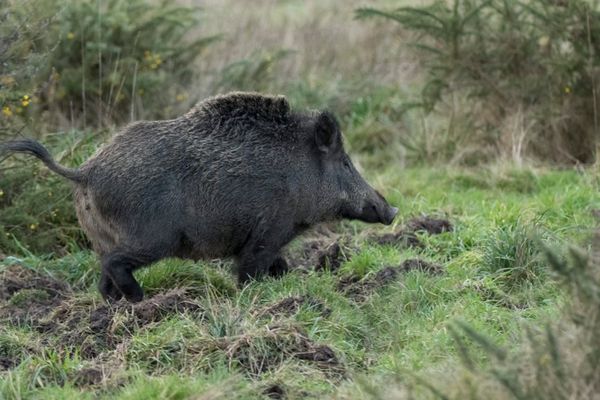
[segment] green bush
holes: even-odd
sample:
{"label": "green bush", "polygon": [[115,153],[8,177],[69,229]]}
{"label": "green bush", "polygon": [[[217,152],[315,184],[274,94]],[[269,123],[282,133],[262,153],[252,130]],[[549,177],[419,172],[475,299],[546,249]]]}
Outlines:
{"label": "green bush", "polygon": [[[185,90],[193,76],[193,62],[215,37],[191,39],[191,31],[199,24],[198,9],[174,4],[167,1],[139,0],[111,0],[100,2],[92,0],[45,0],[36,2],[35,7],[29,2],[9,2],[4,12],[5,25],[2,29],[8,33],[13,32],[12,40],[6,45],[13,60],[2,72],[2,78],[13,85],[0,98],[6,121],[20,108],[31,107],[26,100],[31,98],[38,111],[46,111],[48,116],[98,125],[136,118],[160,118],[172,115],[176,106],[187,102],[189,94]],[[31,31],[20,31],[20,27],[32,25]],[[32,64],[43,56],[44,62]],[[38,23],[39,19],[45,20],[46,24]]]}
{"label": "green bush", "polygon": [[[15,157],[2,163],[0,171],[0,251],[10,254],[26,255],[30,252],[37,254],[46,253],[64,254],[87,246],[87,241],[79,227],[73,206],[71,185],[63,178],[51,172],[39,161],[30,157]],[[77,166],[95,151],[97,137],[81,130],[44,137],[44,143],[59,162],[64,165]]]}
{"label": "green bush", "polygon": [[[422,58],[426,73],[426,79],[418,105],[430,111],[446,100],[450,93],[463,93],[470,99],[467,114],[473,121],[469,135],[475,136],[477,131],[495,147],[515,146],[519,152],[523,147],[529,154],[548,160],[563,162],[591,162],[594,158],[599,125],[598,114],[600,110],[597,96],[600,85],[600,9],[599,3],[582,0],[563,1],[547,0],[513,1],[503,0],[462,0],[442,1],[438,0],[424,7],[402,7],[390,12],[369,8],[357,9],[357,17],[382,17],[398,22],[405,28],[418,34],[414,47]],[[522,137],[508,141],[499,128],[501,121],[516,113],[524,114],[528,120]]]}
{"label": "green bush", "polygon": [[49,11],[46,3],[29,1],[16,1],[2,0],[0,4],[0,51],[2,57],[0,64],[0,134],[16,120],[28,119],[29,111],[32,107],[32,102],[38,98],[32,95],[36,90],[36,85],[32,79],[48,62],[48,51],[42,44],[45,39],[46,30],[51,22],[52,12]]}
{"label": "green bush", "polygon": [[[560,319],[549,323],[543,328],[527,328],[523,342],[515,348],[497,346],[492,340],[465,323],[458,323],[450,327],[467,370],[462,377],[456,377],[454,387],[439,390],[430,384],[426,385],[436,393],[453,393],[443,398],[466,398],[537,399],[594,399],[600,388],[600,352],[596,343],[600,329],[598,314],[600,302],[600,285],[597,262],[582,250],[572,248],[569,263],[552,251],[546,250],[548,263],[568,290],[568,303]],[[483,350],[492,362],[485,368],[481,368],[465,344],[465,339],[473,341]],[[598,235],[593,244],[595,253],[598,249]]]}

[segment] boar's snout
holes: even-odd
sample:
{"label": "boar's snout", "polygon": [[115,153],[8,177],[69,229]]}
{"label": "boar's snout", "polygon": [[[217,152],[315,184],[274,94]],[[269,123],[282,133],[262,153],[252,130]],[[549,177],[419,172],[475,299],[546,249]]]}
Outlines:
{"label": "boar's snout", "polygon": [[398,208],[397,207],[387,206],[383,218],[381,218],[381,222],[386,225],[391,225],[396,216],[398,212]]}
{"label": "boar's snout", "polygon": [[362,214],[360,219],[366,222],[379,222],[386,225],[390,225],[395,218],[398,212],[398,208],[390,206],[384,198],[377,192],[377,198],[373,201],[366,201],[366,203],[363,207]]}
{"label": "boar's snout", "polygon": [[346,218],[357,219],[369,223],[381,223],[389,226],[395,218],[398,212],[398,208],[390,206],[384,198],[377,192],[373,190],[372,194],[367,199],[363,200],[356,213],[348,210],[344,213]]}

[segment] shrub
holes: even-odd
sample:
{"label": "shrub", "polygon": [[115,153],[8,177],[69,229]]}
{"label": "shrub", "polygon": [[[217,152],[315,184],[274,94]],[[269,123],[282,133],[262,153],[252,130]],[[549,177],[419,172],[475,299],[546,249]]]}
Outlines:
{"label": "shrub", "polygon": [[[551,251],[546,251],[547,258],[554,271],[561,277],[571,299],[560,321],[553,322],[540,329],[529,328],[525,332],[525,341],[515,351],[495,345],[491,340],[464,323],[459,323],[451,328],[462,356],[467,371],[462,379],[457,379],[458,387],[454,388],[454,395],[446,398],[462,398],[469,393],[471,398],[562,399],[574,398],[587,399],[595,398],[600,388],[600,353],[597,346],[597,339],[600,329],[598,314],[600,303],[600,282],[598,278],[598,263],[577,249],[572,249],[570,253],[571,262],[566,262]],[[489,367],[482,369],[467,350],[463,341],[465,337],[477,343],[492,361]],[[598,235],[595,240],[594,251],[597,251]]]}
{"label": "shrub", "polygon": [[[600,7],[598,3],[581,0],[564,1],[546,0],[517,1],[497,0],[454,0],[448,1],[435,1],[428,6],[399,8],[390,12],[369,8],[357,9],[357,17],[383,17],[397,22],[407,29],[418,33],[414,47],[422,57],[426,72],[426,79],[418,105],[431,112],[451,93],[463,93],[471,100],[468,115],[473,121],[471,136],[478,130],[496,147],[560,162],[593,162],[599,125],[598,114],[600,110],[597,97],[600,86]],[[512,128],[508,134],[501,132],[501,125],[515,116],[525,114],[527,119],[519,129]]]}
{"label": "shrub", "polygon": [[29,110],[38,99],[34,94],[36,86],[32,79],[48,61],[48,51],[39,44],[44,41],[44,36],[48,27],[52,22],[52,13],[42,4],[36,4],[32,1],[1,1],[0,6],[0,52],[2,56],[0,64],[0,134],[16,120],[28,119]]}
{"label": "shrub", "polygon": [[[32,3],[10,2],[3,16],[10,26],[1,29],[13,32],[13,40],[6,45],[13,61],[3,73],[3,78],[15,83],[9,95],[0,98],[3,108],[14,108],[23,100],[22,91],[39,103],[39,108],[51,116],[61,115],[72,121],[78,120],[99,125],[109,122],[138,118],[159,118],[169,116],[177,104],[186,103],[188,95],[185,89],[193,76],[192,64],[201,52],[215,37],[190,39],[191,31],[198,23],[198,9],[177,5],[167,1],[139,0],[111,0],[100,2],[89,0],[45,0]],[[45,62],[30,66],[38,52],[43,55]],[[44,25],[36,21],[46,15],[53,12]],[[37,27],[23,33],[20,29],[21,25]],[[26,81],[34,82],[33,88],[24,89]],[[28,8],[29,12],[22,12],[22,8]],[[17,75],[24,75],[18,81]]]}
{"label": "shrub", "polygon": [[[0,251],[11,254],[27,255],[29,251],[36,254],[53,252],[61,255],[87,246],[87,241],[79,227],[72,201],[72,190],[69,184],[61,177],[51,172],[40,162],[29,157],[20,159],[15,157],[4,163],[0,169]],[[77,166],[96,150],[95,137],[86,132],[74,131],[45,137],[44,142],[58,161],[64,165]]]}

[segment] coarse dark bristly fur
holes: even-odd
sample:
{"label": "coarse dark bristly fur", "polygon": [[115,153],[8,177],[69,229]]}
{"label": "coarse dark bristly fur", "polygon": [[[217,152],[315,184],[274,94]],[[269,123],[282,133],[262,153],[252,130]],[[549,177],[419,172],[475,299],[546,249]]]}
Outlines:
{"label": "coarse dark bristly fur", "polygon": [[288,269],[280,253],[281,248],[305,229],[320,222],[346,218],[390,224],[397,211],[361,177],[344,151],[340,129],[335,117],[327,112],[293,113],[285,97],[236,92],[207,99],[182,116],[173,120],[136,122],[126,127],[78,169],[68,169],[57,165],[44,147],[33,140],[15,140],[1,145],[0,152],[25,152],[40,158],[50,169],[74,182],[75,205],[79,221],[101,260],[102,274],[99,288],[105,299],[120,299],[123,295],[130,301],[140,301],[144,293],[132,274],[135,269],[166,257],[200,259],[210,257],[236,257],[240,283],[265,275],[280,275]]}

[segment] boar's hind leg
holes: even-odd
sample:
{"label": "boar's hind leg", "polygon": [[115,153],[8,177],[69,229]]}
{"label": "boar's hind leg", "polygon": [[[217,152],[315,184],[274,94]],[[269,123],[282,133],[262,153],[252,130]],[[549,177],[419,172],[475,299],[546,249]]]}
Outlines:
{"label": "boar's hind leg", "polygon": [[[102,269],[104,274],[111,278],[113,283],[116,287],[126,298],[129,302],[138,302],[142,300],[143,296],[143,291],[133,276],[133,271],[142,266],[152,263],[157,258],[146,255],[139,255],[132,253],[117,251],[113,251],[102,258]],[[102,293],[106,296],[108,293]]]}

